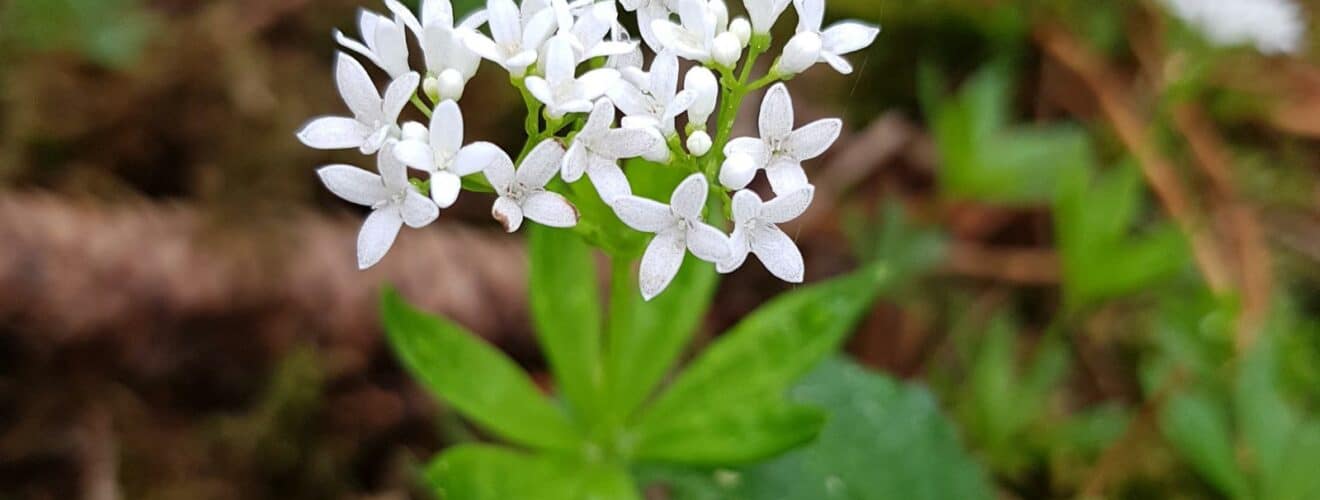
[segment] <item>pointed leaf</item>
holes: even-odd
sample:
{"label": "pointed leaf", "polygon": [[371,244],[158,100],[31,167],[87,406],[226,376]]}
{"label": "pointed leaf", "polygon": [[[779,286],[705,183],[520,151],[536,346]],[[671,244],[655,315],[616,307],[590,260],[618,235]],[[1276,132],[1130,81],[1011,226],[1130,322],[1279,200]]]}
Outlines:
{"label": "pointed leaf", "polygon": [[606,465],[580,463],[570,459],[543,455],[528,454],[501,447],[486,445],[460,445],[448,449],[428,465],[425,474],[427,482],[439,498],[459,500],[499,500],[522,499],[555,500],[639,500],[638,492],[626,470]]}
{"label": "pointed leaf", "polygon": [[528,248],[530,263],[530,306],[539,341],[547,356],[559,390],[570,404],[579,420],[589,423],[600,416],[603,388],[601,349],[601,296],[598,284],[593,250],[581,238],[569,231],[536,225],[529,227]]}
{"label": "pointed leaf", "polygon": [[727,466],[759,461],[770,458],[809,442],[816,437],[825,422],[825,414],[811,407],[775,403],[768,405],[735,408],[728,411],[699,413],[672,420],[653,421],[637,430],[639,441],[633,457],[640,459],[692,465]]}

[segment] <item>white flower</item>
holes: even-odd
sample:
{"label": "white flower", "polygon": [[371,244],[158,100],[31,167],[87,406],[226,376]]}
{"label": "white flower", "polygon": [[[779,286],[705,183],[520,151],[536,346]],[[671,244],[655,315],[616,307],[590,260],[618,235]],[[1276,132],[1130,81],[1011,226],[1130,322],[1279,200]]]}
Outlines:
{"label": "white flower", "polygon": [[[619,31],[613,29],[618,26],[616,5],[613,0],[594,2],[590,0],[581,1],[571,6],[564,0],[556,0],[553,6],[556,10],[561,33],[572,37],[575,52],[578,56],[578,62],[584,62],[594,58],[620,55],[628,53],[638,46],[636,42],[617,39]],[[606,40],[607,35],[612,37]]]}
{"label": "white flower", "polygon": [[658,142],[655,136],[642,129],[611,129],[614,118],[614,105],[607,99],[600,99],[596,103],[581,131],[577,134],[563,159],[562,176],[566,182],[577,182],[585,173],[591,180],[602,200],[609,204],[619,197],[631,194],[631,188],[623,171],[618,165],[618,160],[640,156],[656,147]]}
{"label": "white flower", "polygon": [[786,194],[797,190],[809,184],[801,163],[819,156],[829,148],[841,133],[842,121],[838,119],[822,119],[794,130],[794,112],[790,95],[785,85],[781,83],[771,88],[763,99],[759,117],[760,138],[740,138],[730,141],[724,149],[727,160],[720,171],[720,183],[731,189],[742,189],[748,185],[758,169],[765,169],[772,188],[776,194]]}
{"label": "white flower", "polygon": [[1296,53],[1302,49],[1306,28],[1302,9],[1292,0],[1163,0],[1164,4],[1174,15],[1198,29],[1213,43],[1220,46],[1251,45],[1264,54]]}
{"label": "white flower", "polygon": [[340,31],[335,29],[334,36],[342,46],[363,56],[388,73],[391,78],[398,78],[411,72],[408,61],[409,54],[404,24],[397,14],[394,19],[371,11],[362,10],[359,15],[359,30],[362,38],[361,42],[349,38]]}
{"label": "white flower", "polygon": [[403,224],[416,228],[424,227],[434,221],[439,215],[438,207],[409,184],[405,166],[396,160],[388,143],[378,157],[378,174],[348,165],[329,165],[318,170],[318,175],[329,190],[346,201],[373,208],[359,232],[357,247],[358,265],[360,269],[366,269],[378,263],[389,250]]}
{"label": "white flower", "polygon": [[[703,63],[716,62],[717,51],[721,55],[719,63],[729,67],[727,48],[731,46],[736,56],[740,54],[741,47],[736,35],[727,32],[728,20],[728,11],[722,0],[679,0],[679,15],[681,24],[676,24],[666,18],[652,20],[654,35],[663,46],[683,58]],[[716,41],[724,35],[724,40]]]}
{"label": "white flower", "polygon": [[780,76],[790,76],[797,75],[811,66],[821,59],[823,42],[821,36],[815,32],[806,31],[797,34],[791,38],[785,46],[782,55],[776,61],[772,68],[771,73]]}
{"label": "white flower", "polygon": [[798,283],[803,281],[805,269],[802,256],[794,241],[777,225],[797,218],[810,206],[814,193],[814,187],[808,186],[766,202],[750,190],[739,191],[733,196],[732,207],[735,228],[731,236],[731,253],[729,257],[719,262],[717,268],[722,273],[729,273],[741,267],[749,253],[754,254],[773,275],[787,282]]}
{"label": "white flower", "polygon": [[429,93],[438,101],[461,98],[467,82],[476,74],[481,57],[467,47],[462,34],[473,31],[487,22],[488,17],[484,10],[476,12],[455,26],[452,6],[449,0],[422,0],[420,20],[397,0],[386,0],[386,5],[416,36],[423,51],[428,74],[423,83]]}
{"label": "white flower", "polygon": [[523,77],[527,68],[536,63],[539,48],[554,32],[557,26],[556,14],[544,1],[528,0],[523,2],[521,9],[511,0],[487,0],[487,12],[491,36],[487,37],[474,29],[464,29],[461,36],[468,48],[482,57],[502,66],[514,77]]}
{"label": "white flower", "polygon": [[619,80],[609,89],[608,95],[617,107],[626,115],[625,120],[630,128],[654,127],[665,137],[676,133],[674,122],[677,116],[683,113],[694,100],[691,92],[677,92],[679,65],[677,57],[671,52],[666,51],[656,55],[651,65],[649,74],[635,69],[625,69],[624,73],[627,77]]}
{"label": "white flower", "polygon": [[663,49],[663,45],[655,35],[652,28],[654,20],[667,19],[675,11],[676,4],[675,0],[619,0],[627,11],[635,11],[639,30],[643,39],[655,52],[659,52]]}
{"label": "white flower", "polygon": [[451,100],[442,103],[435,109],[430,121],[428,141],[408,137],[393,148],[397,158],[409,166],[430,173],[430,183],[431,197],[440,208],[447,208],[453,205],[462,189],[461,177],[481,171],[495,159],[500,151],[495,145],[483,141],[463,147],[464,129],[463,117],[457,104]]}
{"label": "white flower", "polygon": [[546,52],[546,59],[543,63],[545,77],[533,76],[526,78],[525,83],[527,90],[546,106],[547,114],[552,118],[560,118],[569,113],[584,113],[592,110],[592,101],[602,96],[620,78],[617,70],[605,68],[589,71],[579,77],[575,76],[577,63],[570,36],[556,36],[547,43]]}
{"label": "white flower", "polygon": [[[855,21],[843,21],[822,30],[825,6],[823,0],[794,0],[799,17],[798,34],[794,37],[819,38],[819,51],[818,60],[825,62],[842,74],[850,74],[853,70],[852,65],[842,56],[862,49],[872,44],[880,31],[878,27]],[[814,41],[803,41],[807,45],[814,45]],[[786,47],[784,59],[788,58]]]}
{"label": "white flower", "polygon": [[339,52],[336,64],[336,80],[341,95],[353,114],[353,118],[331,116],[314,119],[298,132],[299,139],[307,146],[319,149],[344,149],[359,148],[363,154],[372,154],[378,151],[387,140],[396,136],[401,131],[396,123],[399,115],[417,88],[420,76],[415,73],[408,73],[392,81],[382,98],[363,66],[350,56]]}
{"label": "white flower", "polygon": [[790,3],[790,0],[744,0],[744,4],[751,19],[751,24],[753,29],[756,34],[765,34],[769,33],[775,23]]}
{"label": "white flower", "polygon": [[547,139],[533,148],[516,172],[512,161],[507,154],[500,152],[486,169],[485,174],[498,196],[492,208],[492,216],[500,222],[508,232],[514,232],[521,226],[524,218],[552,227],[571,227],[577,224],[579,216],[575,207],[559,194],[545,190],[545,186],[559,170],[564,153],[563,148],[553,139]]}
{"label": "white flower", "polygon": [[639,282],[644,299],[649,300],[661,293],[670,283],[679,270],[687,251],[704,260],[715,262],[730,260],[732,251],[728,237],[719,230],[703,222],[701,216],[708,194],[708,187],[704,175],[697,173],[688,177],[672,193],[669,205],[636,196],[629,196],[618,199],[612,208],[625,224],[637,230],[656,234],[648,246],[641,260]]}

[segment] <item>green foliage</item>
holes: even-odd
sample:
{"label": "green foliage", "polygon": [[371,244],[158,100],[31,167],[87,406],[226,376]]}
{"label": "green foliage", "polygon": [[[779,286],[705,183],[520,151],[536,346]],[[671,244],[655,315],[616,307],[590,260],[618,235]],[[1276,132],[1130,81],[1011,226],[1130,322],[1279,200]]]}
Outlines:
{"label": "green foliage", "polygon": [[822,364],[789,392],[795,403],[812,405],[823,409],[830,416],[816,443],[767,463],[730,471],[707,471],[684,469],[651,469],[644,476],[667,487],[675,500],[810,500],[841,498],[860,500],[902,499],[987,499],[996,497],[984,472],[960,446],[954,427],[943,417],[929,392],[918,386],[902,384],[843,360],[834,360]]}
{"label": "green foliage", "polygon": [[1064,178],[1055,203],[1055,228],[1063,267],[1065,300],[1073,308],[1090,305],[1148,288],[1187,266],[1188,258],[1184,240],[1177,228],[1167,224],[1158,224],[1141,233],[1134,233],[1134,228],[1144,211],[1142,178],[1136,168],[1128,163],[1111,170],[1093,174],[1083,170],[1074,171]]}
{"label": "green foliage", "polygon": [[799,377],[833,353],[890,278],[882,267],[872,265],[852,274],[790,292],[750,315],[703,353],[650,406],[643,405],[696,329],[717,281],[711,266],[688,261],[669,292],[650,304],[638,301],[630,265],[615,265],[607,336],[600,335],[601,315],[592,252],[574,233],[538,228],[531,234],[533,315],[559,390],[571,411],[566,413],[545,399],[511,360],[450,321],[421,314],[405,304],[395,291],[385,292],[382,310],[391,343],[407,369],[435,394],[477,425],[510,442],[533,449],[527,452],[487,445],[452,447],[427,467],[428,484],[447,498],[471,499],[500,498],[636,498],[627,467],[640,463],[721,466],[749,464],[774,457],[813,440],[825,424],[825,415],[813,406],[787,402],[785,392]]}
{"label": "green foliage", "polygon": [[0,37],[10,38],[22,46],[38,51],[75,51],[94,62],[111,67],[123,67],[134,63],[152,34],[154,26],[153,19],[143,11],[137,0],[13,0],[0,9]]}
{"label": "green foliage", "polygon": [[915,224],[900,202],[888,200],[878,209],[878,224],[853,216],[848,220],[846,225],[855,254],[867,261],[884,262],[896,281],[901,283],[932,270],[945,259],[947,237],[939,230]]}
{"label": "green foliage", "polygon": [[943,193],[951,197],[1009,204],[1036,204],[1051,201],[1059,180],[1070,171],[1084,168],[1090,154],[1088,140],[1083,130],[1070,126],[1033,127],[1010,125],[1010,90],[1014,80],[1002,64],[983,69],[969,79],[957,95],[947,98],[939,97],[944,88],[943,79],[931,66],[924,66],[919,76],[924,108],[931,125],[931,131],[941,156],[939,182]]}

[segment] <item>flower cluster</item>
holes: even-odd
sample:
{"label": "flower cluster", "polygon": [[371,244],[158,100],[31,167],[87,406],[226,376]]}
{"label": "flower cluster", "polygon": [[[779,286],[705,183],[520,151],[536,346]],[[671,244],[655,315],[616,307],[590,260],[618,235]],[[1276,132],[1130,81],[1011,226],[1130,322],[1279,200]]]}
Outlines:
{"label": "flower cluster", "polygon": [[[854,21],[823,27],[824,0],[792,0],[799,24],[765,75],[753,77],[757,59],[772,49],[771,29],[788,8],[790,0],[743,0],[749,18],[732,18],[723,0],[521,0],[488,0],[485,9],[457,21],[449,0],[422,0],[418,14],[394,0],[385,0],[386,14],[364,11],[359,20],[359,39],[335,33],[346,52],[339,52],[334,70],[338,89],[352,116],[317,117],[297,133],[304,145],[320,149],[353,149],[376,157],[377,173],[346,165],[323,166],[318,172],[326,187],[343,199],[372,209],[358,237],[358,263],[363,270],[382,260],[404,224],[416,228],[432,223],[464,190],[495,193],[492,216],[512,233],[527,220],[553,227],[576,227],[584,216],[576,209],[573,185],[585,177],[616,218],[637,231],[654,234],[641,259],[639,284],[644,298],[651,299],[669,286],[687,253],[716,264],[720,272],[733,272],[753,253],[774,276],[796,283],[804,278],[804,261],[794,241],[777,226],[803,214],[815,193],[802,162],[821,156],[841,134],[842,121],[829,118],[797,127],[786,81],[819,62],[846,74],[854,69],[843,56],[872,44],[880,29]],[[465,143],[461,98],[483,59],[504,68],[529,110],[524,126],[529,140],[516,159],[489,142]],[[690,175],[672,191],[667,204],[633,194],[633,183],[619,162],[638,158],[637,168],[677,169]],[[759,109],[759,137],[732,138],[733,122],[745,97],[769,86]],[[747,187],[763,170],[774,196],[767,201]],[[382,93],[358,57],[379,68],[390,79]],[[429,118],[429,123],[399,120],[409,103]],[[409,33],[423,54],[424,70],[411,67]],[[619,16],[634,14],[642,41],[634,40]],[[409,169],[426,175],[411,179]]]}
{"label": "flower cluster", "polygon": [[1263,54],[1272,55],[1299,52],[1302,48],[1306,30],[1304,14],[1300,6],[1290,0],[1216,1],[1211,0],[1162,0],[1173,15],[1199,30],[1212,44],[1224,46],[1251,45]]}

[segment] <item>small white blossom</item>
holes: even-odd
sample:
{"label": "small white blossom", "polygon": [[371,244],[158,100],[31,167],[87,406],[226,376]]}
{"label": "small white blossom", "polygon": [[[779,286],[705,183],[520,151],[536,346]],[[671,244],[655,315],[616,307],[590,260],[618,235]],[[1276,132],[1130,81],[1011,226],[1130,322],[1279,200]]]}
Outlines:
{"label": "small white blossom", "polygon": [[576,225],[579,215],[575,207],[559,194],[545,190],[545,186],[559,170],[565,151],[554,139],[547,139],[533,148],[516,171],[512,160],[502,151],[498,153],[491,164],[485,169],[485,174],[498,196],[492,208],[492,215],[510,234],[520,228],[525,218],[548,226],[564,228]]}
{"label": "small white blossom", "polygon": [[608,91],[609,97],[626,116],[627,126],[631,128],[655,127],[664,137],[675,134],[675,119],[692,105],[694,95],[690,92],[677,92],[679,65],[678,58],[671,52],[662,52],[656,56],[651,65],[649,74],[636,69],[624,70],[625,78],[618,80]]}
{"label": "small white blossom", "polygon": [[493,162],[500,152],[499,148],[488,142],[479,142],[463,146],[464,126],[463,117],[457,103],[450,100],[442,103],[434,110],[430,123],[429,134],[422,140],[418,140],[413,132],[405,133],[405,138],[394,149],[397,158],[409,166],[429,173],[431,197],[440,208],[447,208],[453,205],[462,189],[462,177],[481,171]]}
{"label": "small white blossom", "polygon": [[759,122],[761,138],[739,138],[731,141],[725,146],[726,161],[720,171],[720,183],[731,189],[742,189],[751,181],[758,169],[764,169],[775,193],[780,195],[796,191],[809,184],[801,162],[818,157],[826,151],[840,135],[842,128],[842,121],[838,119],[824,119],[816,121],[794,130],[794,112],[790,95],[785,85],[781,83],[771,88],[764,97],[760,111]]}
{"label": "small white blossom", "polygon": [[[717,38],[726,33],[728,25],[728,11],[722,0],[679,0],[679,15],[681,24],[676,24],[666,18],[652,21],[653,34],[665,48],[674,52],[680,57],[702,63],[716,63],[716,48],[727,49],[729,45],[727,37],[717,45]],[[721,50],[721,65],[730,66],[727,50]],[[736,35],[729,34],[733,37],[733,45],[740,52]]]}
{"label": "small white blossom", "polygon": [[479,66],[481,57],[468,48],[463,38],[463,33],[474,31],[489,20],[485,10],[476,11],[456,26],[450,0],[422,0],[420,20],[397,0],[386,0],[386,5],[414,34],[422,48],[427,70],[423,84],[425,91],[437,101],[461,98],[467,82],[474,76]]}
{"label": "small white blossom", "polygon": [[709,152],[713,145],[712,139],[706,131],[702,130],[698,130],[689,135],[686,144],[689,152],[698,157],[704,156]]}
{"label": "small white blossom", "polygon": [[[794,37],[805,37],[799,49],[807,53],[819,41],[818,59],[811,62],[825,62],[842,74],[850,74],[854,68],[843,56],[870,46],[881,31],[878,27],[855,21],[843,21],[822,30],[825,7],[824,0],[794,0],[799,17],[798,34]],[[786,47],[784,59],[788,58],[788,52]]]}
{"label": "small white blossom", "polygon": [[663,45],[655,35],[652,27],[654,20],[667,19],[676,9],[676,2],[672,0],[619,0],[627,11],[635,11],[639,30],[643,39],[655,52],[659,52],[663,49]]}
{"label": "small white blossom", "polygon": [[464,29],[460,35],[468,48],[482,57],[504,67],[513,77],[522,77],[528,68],[537,62],[539,48],[554,32],[557,26],[556,13],[543,0],[528,0],[523,2],[521,9],[511,0],[487,0],[487,15],[491,36],[487,37],[474,29]]}
{"label": "small white blossom", "polygon": [[701,216],[708,194],[707,180],[699,173],[688,177],[674,190],[669,206],[646,198],[631,196],[620,198],[614,205],[615,212],[624,223],[639,231],[655,233],[641,260],[639,276],[640,289],[645,300],[651,300],[667,287],[680,269],[685,255],[688,251],[699,258],[711,262],[730,261],[732,252],[729,238],[719,230],[703,222]]}
{"label": "small white blossom", "polygon": [[807,31],[796,34],[791,38],[785,46],[782,54],[773,66],[770,73],[781,76],[792,76],[800,73],[816,63],[822,56],[822,39],[818,33]]}
{"label": "small white blossom", "polygon": [[685,91],[693,94],[692,104],[688,109],[689,123],[700,129],[704,129],[710,117],[715,112],[720,91],[718,80],[712,71],[702,66],[695,66],[686,73],[684,84]]}
{"label": "small white blossom", "polygon": [[768,202],[764,202],[751,190],[743,190],[734,194],[732,208],[735,228],[731,236],[731,255],[717,264],[717,270],[722,273],[729,273],[741,267],[749,253],[754,254],[774,276],[791,283],[800,283],[804,280],[805,268],[802,256],[795,242],[777,225],[793,220],[802,215],[810,205],[814,194],[814,187],[809,185],[796,191],[782,195]]}
{"label": "small white blossom", "polygon": [[768,34],[780,16],[786,9],[791,0],[744,0],[744,4],[751,19],[751,23],[753,30],[756,34]]}
{"label": "small white blossom", "polygon": [[752,35],[752,28],[750,23],[745,17],[739,17],[730,22],[729,32],[734,34],[744,48],[749,45]]}
{"label": "small white blossom", "polygon": [[563,159],[562,176],[566,182],[576,182],[586,173],[603,201],[610,204],[619,197],[631,194],[631,188],[624,173],[618,164],[619,159],[640,157],[657,146],[657,138],[645,130],[624,128],[612,129],[615,113],[613,104],[607,99],[600,99],[596,103],[581,131],[577,134]]}
{"label": "small white blossom", "polygon": [[589,71],[581,76],[575,76],[577,62],[570,37],[556,36],[547,43],[544,65],[545,77],[533,76],[526,78],[525,83],[528,91],[546,106],[546,112],[552,118],[560,118],[569,113],[586,113],[592,109],[592,102],[603,95],[619,78],[619,72],[613,69],[603,68]]}
{"label": "small white blossom", "polygon": [[437,206],[411,186],[408,180],[405,166],[395,158],[391,150],[391,144],[387,144],[378,157],[378,174],[348,165],[329,165],[318,170],[318,175],[329,190],[346,201],[372,208],[372,212],[366,219],[359,233],[357,245],[358,267],[366,270],[380,261],[392,246],[402,225],[418,228],[428,225],[438,217],[439,210]]}
{"label": "small white blossom", "polygon": [[392,18],[363,9],[359,15],[359,31],[362,38],[360,42],[349,38],[337,29],[334,34],[338,42],[346,48],[361,55],[388,73],[391,78],[398,78],[411,72],[408,61],[409,53],[403,21],[397,16]]}
{"label": "small white blossom", "polygon": [[1250,44],[1263,54],[1295,53],[1301,50],[1306,30],[1305,19],[1302,9],[1291,0],[1162,0],[1166,7],[1177,17],[1201,31],[1205,37],[1216,45],[1227,46]]}
{"label": "small white blossom", "polygon": [[618,16],[616,5],[613,0],[594,2],[587,0],[571,5],[564,0],[556,0],[553,6],[556,10],[561,33],[572,37],[575,52],[578,56],[578,63],[599,57],[609,57],[629,53],[639,45],[629,40],[617,38],[619,31],[614,29],[618,24],[617,20]]}
{"label": "small white blossom", "polygon": [[408,73],[390,82],[383,99],[364,67],[350,56],[339,52],[336,64],[336,80],[341,96],[353,114],[354,118],[331,116],[314,119],[298,132],[299,139],[307,146],[318,149],[345,149],[358,148],[364,154],[372,154],[378,151],[387,140],[397,136],[400,132],[397,121],[399,115],[417,89],[420,76],[415,73]]}

